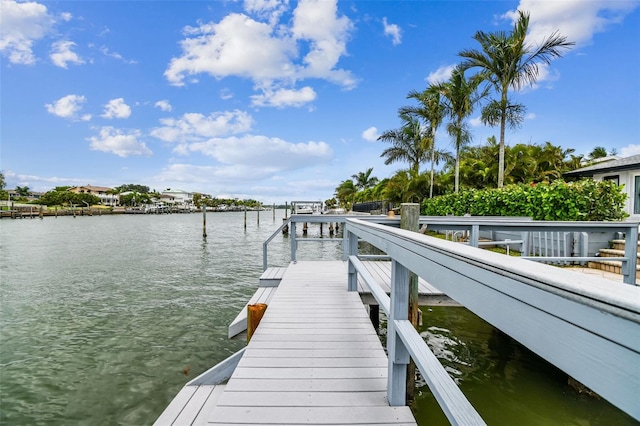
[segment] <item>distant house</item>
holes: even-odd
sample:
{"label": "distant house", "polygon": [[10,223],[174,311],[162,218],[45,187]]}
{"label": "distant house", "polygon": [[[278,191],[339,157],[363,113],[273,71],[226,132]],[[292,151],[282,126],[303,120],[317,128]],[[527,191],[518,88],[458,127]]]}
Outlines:
{"label": "distant house", "polygon": [[180,190],[169,190],[171,189],[161,192],[160,200],[163,204],[178,206],[186,208],[190,208],[193,204],[193,198],[194,194],[186,191]]}
{"label": "distant house", "polygon": [[612,180],[620,185],[624,185],[624,190],[628,195],[625,207],[625,211],[630,215],[630,219],[636,220],[640,220],[640,155],[636,155],[623,158],[613,157],[603,160],[595,164],[568,172],[564,173],[564,177],[590,177],[597,181]]}
{"label": "distant house", "polygon": [[112,206],[117,206],[119,202],[119,195],[110,193],[113,188],[88,185],[84,186],[80,186],[69,188],[69,191],[75,193],[85,193],[93,195],[98,197],[103,205]]}

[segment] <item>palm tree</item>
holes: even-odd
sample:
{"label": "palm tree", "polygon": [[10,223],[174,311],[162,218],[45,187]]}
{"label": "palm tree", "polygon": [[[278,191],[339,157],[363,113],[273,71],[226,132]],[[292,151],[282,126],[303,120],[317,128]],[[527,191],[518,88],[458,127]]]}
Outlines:
{"label": "palm tree", "polygon": [[432,90],[437,91],[443,98],[444,111],[452,120],[447,126],[447,133],[454,138],[455,153],[455,192],[459,192],[460,154],[461,147],[467,144],[473,139],[465,119],[470,116],[473,111],[474,106],[487,94],[486,90],[479,93],[477,89],[483,80],[479,74],[469,79],[465,78],[463,69],[458,66],[454,70],[448,82],[438,84],[433,86]]}
{"label": "palm tree", "polygon": [[458,54],[465,59],[461,65],[462,69],[479,68],[481,74],[495,90],[500,99],[491,101],[483,110],[482,115],[483,122],[491,126],[500,125],[498,180],[497,184],[500,189],[503,185],[504,179],[504,137],[506,124],[513,128],[518,127],[521,123],[526,109],[523,105],[512,103],[508,96],[510,87],[517,91],[525,86],[534,84],[537,80],[539,72],[538,64],[542,62],[548,65],[553,58],[562,56],[560,48],[568,48],[575,43],[566,41],[566,37],[562,36],[556,31],[542,41],[540,45],[533,47],[524,44],[529,24],[529,14],[518,10],[518,18],[512,31],[508,34],[503,31],[489,34],[479,31],[472,37],[480,43],[481,50],[466,49]]}
{"label": "palm tree", "polygon": [[441,101],[439,92],[431,87],[429,87],[422,92],[410,91],[406,98],[412,98],[417,100],[421,105],[417,107],[402,107],[400,110],[401,114],[408,114],[422,118],[429,129],[427,137],[424,141],[426,145],[425,148],[428,152],[430,160],[430,193],[429,198],[433,198],[434,176],[434,166],[444,159],[444,152],[436,150],[435,138],[438,127],[441,125],[444,115],[444,106]]}
{"label": "palm tree", "polygon": [[356,187],[360,190],[365,190],[369,188],[374,187],[378,182],[378,177],[372,177],[371,174],[374,168],[369,168],[364,172],[359,172],[356,174],[352,175],[352,177],[355,181],[354,183]]}
{"label": "palm tree", "polygon": [[409,114],[401,113],[399,117],[403,120],[404,124],[401,128],[383,132],[377,139],[383,141],[392,143],[392,146],[384,150],[380,156],[386,157],[385,164],[387,165],[397,162],[406,162],[410,164],[410,169],[418,174],[420,164],[425,161],[427,154],[425,139],[427,135],[420,122],[414,117]]}
{"label": "palm tree", "polygon": [[357,192],[354,182],[350,179],[342,181],[339,186],[335,190],[335,194],[340,206],[349,210],[354,200],[354,197]]}
{"label": "palm tree", "polygon": [[596,146],[589,154],[589,159],[594,160],[599,158],[603,158],[608,156],[606,148],[600,146]]}

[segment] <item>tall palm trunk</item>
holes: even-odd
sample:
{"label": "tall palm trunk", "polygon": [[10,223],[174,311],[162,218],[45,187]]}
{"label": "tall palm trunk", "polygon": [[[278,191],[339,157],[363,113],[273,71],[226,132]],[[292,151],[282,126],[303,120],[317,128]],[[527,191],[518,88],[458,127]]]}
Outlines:
{"label": "tall palm trunk", "polygon": [[498,175],[497,187],[502,189],[504,181],[504,172],[505,166],[504,162],[505,152],[505,131],[507,115],[507,106],[508,100],[507,96],[508,84],[503,90],[501,98],[501,106],[500,129],[499,154]]}
{"label": "tall palm trunk", "polygon": [[433,198],[434,177],[434,173],[435,153],[435,144],[433,144],[431,152],[431,160],[430,181],[430,193],[429,198]]}

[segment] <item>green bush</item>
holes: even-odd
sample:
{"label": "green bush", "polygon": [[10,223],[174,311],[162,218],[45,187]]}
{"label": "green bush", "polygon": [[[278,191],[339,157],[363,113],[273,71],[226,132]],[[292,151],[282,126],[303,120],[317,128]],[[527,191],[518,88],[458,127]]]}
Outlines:
{"label": "green bush", "polygon": [[626,198],[621,186],[612,181],[595,181],[591,179],[585,179],[577,182],[566,182],[559,180],[547,183],[511,185],[500,189],[490,189],[480,190],[472,189],[424,200],[422,204],[422,214],[436,216],[452,215],[461,216],[468,214],[475,216],[525,216],[537,220],[562,221],[602,221],[621,220],[629,216],[623,210]]}

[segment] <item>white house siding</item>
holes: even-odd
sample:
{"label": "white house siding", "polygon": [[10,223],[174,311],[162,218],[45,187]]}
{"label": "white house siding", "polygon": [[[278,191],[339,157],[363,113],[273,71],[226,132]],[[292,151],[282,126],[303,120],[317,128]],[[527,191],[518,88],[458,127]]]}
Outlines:
{"label": "white house siding", "polygon": [[606,179],[611,179],[615,180],[616,177],[619,185],[624,185],[624,191],[627,195],[627,198],[624,209],[629,215],[629,219],[636,220],[640,220],[640,201],[638,195],[638,189],[636,183],[636,179],[640,180],[640,170],[626,170],[622,171],[612,171],[605,173],[594,173],[593,179],[597,181],[602,181]]}

